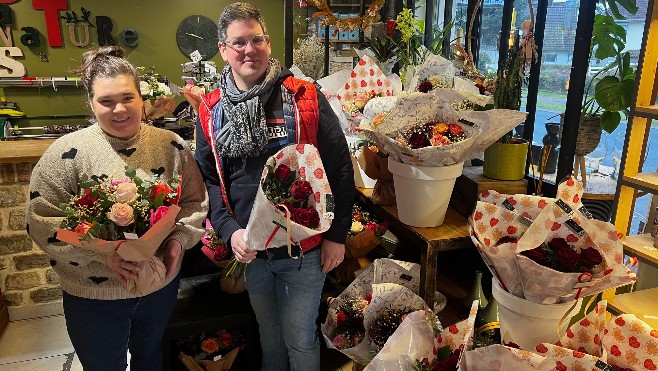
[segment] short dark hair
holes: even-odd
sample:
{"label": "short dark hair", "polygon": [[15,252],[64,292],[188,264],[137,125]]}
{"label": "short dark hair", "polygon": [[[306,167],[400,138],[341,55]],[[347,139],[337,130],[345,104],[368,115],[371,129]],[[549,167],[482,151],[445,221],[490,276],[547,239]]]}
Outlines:
{"label": "short dark hair", "polygon": [[82,56],[82,63],[74,72],[80,75],[82,83],[87,93],[89,99],[93,98],[93,84],[97,78],[112,78],[123,75],[128,75],[132,78],[136,88],[139,92],[139,87],[140,75],[134,66],[124,58],[124,52],[122,48],[118,46],[105,46],[97,49],[85,52]]}
{"label": "short dark hair", "polygon": [[233,22],[237,20],[257,20],[263,29],[264,34],[267,34],[267,27],[260,11],[257,7],[249,3],[241,2],[236,2],[225,7],[219,17],[218,24],[218,40],[225,43],[227,36],[227,27]]}

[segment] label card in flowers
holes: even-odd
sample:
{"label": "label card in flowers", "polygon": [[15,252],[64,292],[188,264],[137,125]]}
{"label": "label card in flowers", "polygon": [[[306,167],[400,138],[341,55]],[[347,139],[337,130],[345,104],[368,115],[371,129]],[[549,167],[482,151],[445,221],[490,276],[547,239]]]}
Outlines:
{"label": "label card in flowers", "polygon": [[66,215],[58,230],[57,239],[72,245],[109,255],[115,251],[126,261],[141,262],[146,260],[145,267],[135,280],[128,280],[125,288],[130,294],[145,295],[160,287],[164,281],[166,270],[162,261],[153,255],[174,227],[177,215],[181,208],[177,205],[180,198],[181,186],[180,177],[164,181],[158,175],[147,179],[138,178],[135,169],[126,167],[127,179],[111,181],[107,176],[81,176],[80,194],[71,198],[70,202],[59,206]]}
{"label": "label card in flowers", "polygon": [[333,201],[332,194],[318,150],[311,144],[298,144],[285,147],[267,160],[244,236],[247,245],[254,250],[264,250],[270,247],[288,246],[290,254],[290,244],[297,244],[302,240],[326,231],[333,221]]}

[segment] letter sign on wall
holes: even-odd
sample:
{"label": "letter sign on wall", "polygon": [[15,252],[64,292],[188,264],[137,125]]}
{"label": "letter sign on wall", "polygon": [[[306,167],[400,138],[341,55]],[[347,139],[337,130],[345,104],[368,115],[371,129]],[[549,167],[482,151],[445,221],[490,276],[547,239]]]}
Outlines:
{"label": "letter sign on wall", "polygon": [[130,28],[128,29],[124,29],[121,34],[121,40],[123,44],[129,47],[133,48],[137,47],[138,43],[137,42],[139,36],[136,30]]}
{"label": "letter sign on wall", "polygon": [[32,5],[35,10],[44,10],[48,40],[50,47],[58,47],[63,45],[62,42],[61,31],[58,10],[68,10],[68,0],[32,0]]}
{"label": "letter sign on wall", "polygon": [[[26,70],[23,64],[11,58],[10,57],[15,57],[19,57],[23,56],[21,49],[17,47],[0,47],[0,77],[20,77],[25,76]],[[11,56],[7,58],[7,54]]]}
{"label": "letter sign on wall", "polygon": [[26,33],[21,36],[21,42],[24,46],[32,48],[36,48],[40,46],[40,35],[37,29],[30,27],[23,27],[20,29]]}

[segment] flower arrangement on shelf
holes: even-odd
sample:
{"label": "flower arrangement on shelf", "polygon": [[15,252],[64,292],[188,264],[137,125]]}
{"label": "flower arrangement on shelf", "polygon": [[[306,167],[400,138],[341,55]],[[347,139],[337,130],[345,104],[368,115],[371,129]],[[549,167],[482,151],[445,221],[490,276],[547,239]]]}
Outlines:
{"label": "flower arrangement on shelf", "polygon": [[312,35],[303,39],[298,39],[297,46],[293,50],[293,63],[307,76],[314,80],[318,80],[324,76],[324,60],[322,57],[324,54],[324,46],[321,40],[316,35]]}
{"label": "flower arrangement on shelf", "polygon": [[463,141],[467,138],[462,127],[457,123],[447,123],[440,121],[418,125],[412,127],[399,134],[396,139],[403,145],[414,149],[418,149],[431,146],[436,147],[444,146]]}
{"label": "flower arrangement on shelf", "polygon": [[137,176],[135,168],[125,167],[126,179],[114,180],[105,175],[97,176],[82,175],[79,184],[80,192],[72,197],[69,202],[59,204],[64,216],[57,233],[57,239],[66,243],[107,255],[117,252],[125,261],[139,262],[149,260],[150,262],[137,278],[121,282],[129,293],[145,295],[164,282],[166,269],[162,261],[153,255],[175,226],[176,217],[180,209],[178,205],[181,194],[181,176],[176,175],[171,179],[165,180],[154,174],[148,180]]}
{"label": "flower arrangement on shelf", "polygon": [[144,119],[148,122],[164,116],[168,113],[172,112],[175,108],[175,104],[172,98],[172,92],[168,84],[167,78],[155,72],[155,67],[153,64],[148,70],[144,67],[136,67],[141,75],[142,79],[140,82],[140,93],[144,102]]}
{"label": "flower arrangement on shelf", "polygon": [[352,212],[352,222],[351,227],[348,233],[348,238],[356,236],[368,231],[372,232],[373,235],[377,237],[381,237],[387,229],[388,223],[386,222],[381,222],[369,212],[363,210],[361,206],[354,204]]}
{"label": "flower arrangement on shelf", "polygon": [[433,90],[437,88],[452,88],[452,82],[445,77],[435,76],[431,76],[421,81],[418,87],[418,91],[424,93],[428,93]]}
{"label": "flower arrangement on shelf", "polygon": [[365,337],[364,316],[365,311],[372,299],[371,295],[367,294],[363,298],[349,297],[342,299],[336,311],[336,327],[332,341],[332,344],[339,350],[350,348],[357,346]]}

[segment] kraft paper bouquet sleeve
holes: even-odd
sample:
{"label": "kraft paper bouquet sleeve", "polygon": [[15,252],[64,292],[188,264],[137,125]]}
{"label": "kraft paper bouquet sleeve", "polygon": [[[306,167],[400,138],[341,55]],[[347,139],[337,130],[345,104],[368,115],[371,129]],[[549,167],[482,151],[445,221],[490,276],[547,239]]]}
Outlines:
{"label": "kraft paper bouquet sleeve", "polygon": [[144,268],[135,280],[128,280],[125,287],[129,293],[137,295],[146,295],[162,285],[165,279],[166,270],[164,265],[160,259],[153,255],[174,227],[180,207],[176,205],[170,205],[166,214],[138,239],[130,240],[125,239],[113,241],[86,237],[84,234],[61,228],[57,232],[57,239],[72,245],[109,255],[116,251],[124,260],[134,262],[144,262]]}
{"label": "kraft paper bouquet sleeve", "polygon": [[[380,149],[389,154],[394,161],[421,166],[440,166],[451,165],[477,156],[504,134],[525,120],[526,113],[515,111],[498,109],[483,111],[457,110],[455,104],[462,101],[466,96],[458,92],[450,89],[437,89],[437,93],[429,94],[417,92],[398,97],[393,108],[384,112],[376,112],[375,108],[380,107],[384,110],[385,106],[373,103],[373,111],[367,110],[368,117],[375,115],[373,119],[363,120],[358,129]],[[447,142],[432,142],[432,144],[417,148],[406,137],[406,133],[420,127],[435,123],[442,123],[459,126],[459,140]]]}
{"label": "kraft paper bouquet sleeve", "polygon": [[285,147],[267,160],[244,236],[247,245],[254,250],[264,250],[269,247],[288,246],[290,254],[290,247],[300,241],[328,230],[333,220],[333,201],[331,189],[317,148],[309,144],[298,144]]}
{"label": "kraft paper bouquet sleeve", "polygon": [[583,191],[582,185],[572,177],[559,185],[556,199],[524,195],[503,195],[490,191],[482,194],[469,221],[471,239],[502,288],[516,296],[537,303],[547,304],[568,302],[613,288],[635,282],[635,276],[623,263],[623,248],[615,227],[610,223],[593,219],[581,202]]}

